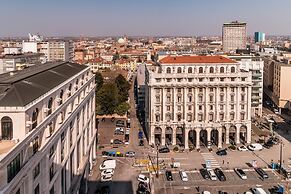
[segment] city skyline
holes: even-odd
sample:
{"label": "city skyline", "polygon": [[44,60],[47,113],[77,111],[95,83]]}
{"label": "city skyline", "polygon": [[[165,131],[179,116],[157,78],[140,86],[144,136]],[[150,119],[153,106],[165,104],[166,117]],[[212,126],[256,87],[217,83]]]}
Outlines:
{"label": "city skyline", "polygon": [[[55,0],[47,2],[39,2],[32,0],[23,2],[18,0],[1,3],[0,14],[2,18],[9,18],[9,20],[0,20],[1,27],[0,36],[5,37],[26,36],[29,32],[41,34],[45,36],[119,36],[123,35],[134,36],[199,36],[203,35],[208,36],[220,36],[223,23],[237,20],[247,23],[247,34],[252,36],[255,31],[261,31],[266,33],[266,35],[290,35],[291,26],[286,25],[291,15],[287,8],[291,6],[291,2],[287,0],[274,1],[268,0],[267,1],[259,0],[255,2],[249,0],[245,1],[236,1],[232,2],[224,0],[218,2],[204,1],[192,1],[188,0],[178,1],[136,1],[130,0],[118,1],[81,1],[83,2],[65,0],[61,2]],[[273,10],[280,10],[280,14],[271,14]]]}

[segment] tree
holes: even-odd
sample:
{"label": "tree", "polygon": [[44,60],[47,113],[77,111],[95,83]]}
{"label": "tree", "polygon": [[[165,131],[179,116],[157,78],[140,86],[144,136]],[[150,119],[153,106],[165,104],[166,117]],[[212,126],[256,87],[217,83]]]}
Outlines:
{"label": "tree", "polygon": [[130,88],[130,85],[128,81],[120,74],[115,78],[116,87],[117,85],[119,95],[118,98],[118,102],[121,103],[127,101],[127,100],[129,96],[129,92],[128,92]]}
{"label": "tree", "polygon": [[99,72],[98,71],[95,75],[96,90],[97,91],[102,87],[104,82],[102,74]]}
{"label": "tree", "polygon": [[129,110],[130,106],[128,103],[124,102],[121,103],[116,107],[115,112],[119,115],[125,115],[128,110]]}
{"label": "tree", "polygon": [[97,93],[96,96],[96,101],[99,106],[99,108],[97,114],[113,114],[117,105],[118,105],[118,98],[117,100],[118,94],[118,89],[115,83],[107,83],[109,84],[104,84]]}

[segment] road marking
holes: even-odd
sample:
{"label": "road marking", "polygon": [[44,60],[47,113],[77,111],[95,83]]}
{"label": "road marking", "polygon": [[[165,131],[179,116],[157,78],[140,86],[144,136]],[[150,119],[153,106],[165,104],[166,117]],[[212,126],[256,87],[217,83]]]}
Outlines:
{"label": "road marking", "polygon": [[201,153],[202,156],[206,163],[206,161],[211,161],[211,167],[221,168],[220,167],[220,165],[212,154],[213,153]]}

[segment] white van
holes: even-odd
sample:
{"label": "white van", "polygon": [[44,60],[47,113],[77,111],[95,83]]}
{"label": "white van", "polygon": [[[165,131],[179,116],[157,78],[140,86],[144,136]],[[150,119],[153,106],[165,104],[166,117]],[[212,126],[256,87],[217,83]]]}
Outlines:
{"label": "white van", "polygon": [[115,169],[116,167],[116,160],[106,160],[101,164],[100,164],[99,168],[100,170],[111,169]]}
{"label": "white van", "polygon": [[259,188],[253,188],[252,190],[254,194],[267,194],[264,190],[264,189],[257,187]]}
{"label": "white van", "polygon": [[257,143],[252,143],[254,144],[250,144],[248,147],[249,150],[254,151],[261,151],[263,148],[261,144]]}

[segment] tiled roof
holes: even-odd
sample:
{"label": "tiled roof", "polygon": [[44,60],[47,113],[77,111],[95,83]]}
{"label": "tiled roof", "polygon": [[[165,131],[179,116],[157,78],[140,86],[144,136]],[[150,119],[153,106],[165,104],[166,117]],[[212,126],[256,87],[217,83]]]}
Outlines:
{"label": "tiled roof", "polygon": [[220,56],[168,56],[160,60],[160,63],[163,64],[182,64],[187,63],[189,64],[194,63],[236,63],[236,62],[230,59]]}

